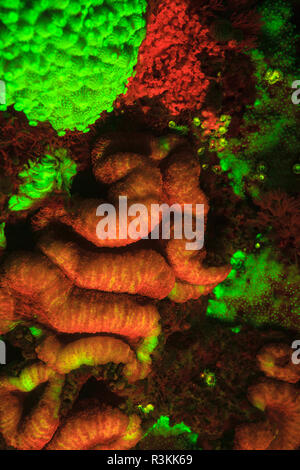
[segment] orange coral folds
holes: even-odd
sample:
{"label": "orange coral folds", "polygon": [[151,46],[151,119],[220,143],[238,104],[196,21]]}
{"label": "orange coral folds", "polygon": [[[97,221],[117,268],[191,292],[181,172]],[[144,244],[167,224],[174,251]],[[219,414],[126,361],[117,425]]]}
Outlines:
{"label": "orange coral folds", "polygon": [[29,392],[38,386],[38,385],[47,381],[54,375],[54,371],[41,362],[38,362],[26,367],[21,371],[20,375],[16,377],[12,376],[8,376],[0,377],[0,390],[3,389],[8,390],[6,391],[19,390],[25,392]]}
{"label": "orange coral folds", "polygon": [[209,207],[207,199],[199,186],[200,168],[200,164],[190,151],[187,159],[187,154],[186,149],[179,149],[172,157],[164,173],[164,190],[168,198],[168,201],[170,205],[177,203],[182,207],[186,204],[193,204],[192,210],[194,216],[195,214],[196,204],[204,204],[204,213],[207,214]]}
{"label": "orange coral folds", "polygon": [[[270,450],[293,450],[298,448],[300,444],[300,397],[299,390],[295,386],[288,383],[276,381],[269,379],[253,386],[249,390],[249,401],[256,407],[265,412],[270,424],[265,429],[264,434],[265,449]],[[253,442],[253,426],[243,425],[236,430],[236,446],[243,449],[256,449],[256,447],[250,447],[250,443],[257,443],[256,438]],[[273,438],[270,442],[270,433],[273,432]]]}
{"label": "orange coral folds", "polygon": [[[38,403],[24,419],[23,414],[23,396],[10,392],[5,389],[5,383],[0,389],[0,430],[6,441],[10,445],[16,448],[24,450],[38,450],[43,448],[47,442],[51,439],[59,424],[59,418],[60,394],[63,383],[63,377],[56,375],[52,375]],[[8,390],[12,385],[8,379]],[[42,377],[43,382],[46,377]]]}
{"label": "orange coral folds", "polygon": [[137,380],[137,373],[144,374],[147,372],[147,368],[141,369],[136,364],[137,360],[134,352],[129,345],[121,340],[112,337],[104,336],[91,336],[93,337],[84,338],[77,340],[65,345],[61,344],[57,338],[53,337],[49,337],[41,344],[37,350],[38,356],[41,360],[60,374],[66,374],[73,370],[78,368],[83,365],[94,366],[106,364],[112,362],[117,364],[122,363],[126,365],[125,370],[125,375],[130,377],[131,381]]}
{"label": "orange coral folds", "polygon": [[291,358],[291,349],[289,345],[282,343],[268,344],[258,353],[257,358],[259,365],[260,369],[269,377],[276,378],[276,379],[291,383],[297,383],[300,379],[300,370],[298,365],[292,363]]}
{"label": "orange coral folds", "polygon": [[236,450],[266,450],[272,442],[276,436],[276,429],[268,421],[260,423],[253,423],[246,425],[242,425],[237,427],[235,437],[235,446]]}
{"label": "orange coral folds", "polygon": [[[172,292],[170,298],[176,302],[184,302],[190,299],[195,299],[206,294],[227,277],[230,271],[230,266],[214,267],[206,267],[202,264],[205,257],[205,251],[195,250],[186,250],[187,239],[179,239],[173,238],[166,243],[166,250],[167,258],[174,271],[176,278],[176,287]],[[189,209],[184,205],[192,204],[192,214],[196,218],[196,204],[203,204],[205,218],[209,210],[209,206],[206,198],[199,185],[200,165],[190,149],[179,147],[171,156],[167,166],[164,170],[163,180],[164,190],[170,205],[175,204],[179,204],[182,208]],[[187,287],[187,283],[191,284],[191,287]],[[200,287],[204,285],[204,290]]]}
{"label": "orange coral folds", "polygon": [[8,257],[4,265],[5,276],[2,282],[8,286],[12,286],[12,291],[38,303],[42,308],[40,321],[59,331],[69,333],[96,333],[103,332],[117,334],[135,339],[159,334],[160,330],[158,311],[153,304],[144,302],[140,303],[133,297],[124,294],[120,295],[95,291],[89,291],[74,287],[58,268],[50,263],[43,255],[36,253],[16,253]]}
{"label": "orange coral folds", "polygon": [[[200,166],[191,149],[182,146],[182,138],[172,135],[159,138],[143,136],[129,142],[127,135],[104,136],[98,139],[91,156],[93,173],[99,186],[99,194],[103,191],[107,200],[116,210],[116,234],[108,239],[98,239],[97,227],[103,213],[98,215],[97,208],[103,202],[100,198],[88,199],[72,196],[68,199],[47,201],[42,209],[32,219],[37,241],[34,251],[16,251],[6,254],[1,263],[0,294],[0,333],[7,332],[19,322],[27,324],[33,320],[45,326],[42,337],[38,337],[35,352],[39,361],[25,366],[18,376],[0,376],[0,429],[8,445],[21,449],[73,449],[124,450],[134,447],[142,436],[140,418],[135,415],[128,416],[118,409],[98,407],[94,402],[76,402],[72,411],[60,408],[66,388],[68,393],[68,380],[79,374],[80,378],[74,385],[74,394],[79,393],[87,376],[106,381],[112,366],[116,386],[121,388],[147,377],[151,370],[151,355],[157,344],[161,330],[159,313],[155,301],[168,297],[177,303],[204,296],[228,275],[229,267],[204,267],[205,251],[187,251],[186,240],[171,239],[175,236],[171,227],[170,239],[162,243],[142,237],[153,230],[151,205],[176,204],[183,208],[185,204],[193,204],[192,217],[196,219],[195,204],[205,204],[205,215],[210,207],[199,185]],[[125,237],[121,237],[120,228],[124,232],[124,222],[119,220],[119,196],[126,196],[128,205],[142,203],[148,210],[147,230],[135,239],[129,237],[129,225],[136,216],[129,216],[125,225]],[[35,389],[40,397],[36,406],[27,413],[25,397]],[[161,224],[162,212],[155,224]]]}
{"label": "orange coral folds", "polygon": [[205,251],[193,250],[187,250],[186,247],[187,240],[172,239],[167,244],[166,249],[168,260],[172,267],[177,278],[190,284],[203,285],[205,286],[219,283],[226,279],[231,269],[229,266],[213,267],[205,267],[203,263],[205,256]]}
{"label": "orange coral folds", "polygon": [[129,418],[129,423],[125,434],[121,436],[116,440],[110,443],[102,444],[103,445],[98,445],[92,450],[127,450],[132,448],[139,442],[143,435],[142,430],[140,426],[141,420],[137,415],[131,415]]}
{"label": "orange coral folds", "polygon": [[241,450],[294,450],[298,448],[300,444],[300,396],[299,389],[294,384],[299,381],[300,376],[297,367],[291,363],[291,349],[287,344],[281,343],[271,343],[264,346],[257,355],[258,364],[260,368],[268,377],[272,377],[272,379],[264,379],[257,384],[249,388],[248,393],[249,401],[257,408],[265,412],[266,418],[264,422],[244,424],[237,427],[235,433],[235,448]]}
{"label": "orange coral folds", "polygon": [[0,334],[3,334],[10,330],[10,329],[17,317],[15,313],[15,300],[10,294],[8,290],[0,287]]}
{"label": "orange coral folds", "polygon": [[150,249],[128,249],[120,253],[95,251],[84,249],[68,238],[59,238],[53,233],[45,233],[38,242],[41,251],[55,264],[59,266],[68,277],[79,287],[87,289],[94,289],[109,292],[120,292],[143,295],[152,298],[161,299],[167,296],[174,286],[175,278],[173,271],[160,254]]}
{"label": "orange coral folds", "polygon": [[[96,228],[103,218],[103,214],[97,215],[97,208],[106,201],[95,199],[76,199],[76,203],[67,207],[61,205],[52,209],[46,207],[35,219],[35,225],[40,228],[44,226],[46,220],[56,219],[72,227],[75,231],[95,245],[101,247],[109,247],[126,246],[149,234],[151,227],[151,204],[159,204],[162,200],[162,177],[160,171],[156,166],[156,161],[165,157],[170,149],[176,144],[179,139],[172,136],[157,141],[153,145],[153,140],[148,138],[151,155],[141,155],[131,152],[118,152],[110,153],[110,147],[112,143],[112,137],[107,136],[99,139],[92,153],[93,171],[97,180],[102,183],[113,183],[110,188],[108,194],[109,203],[114,205],[116,212],[105,216],[106,224],[113,224],[116,228],[116,234],[99,239]],[[140,213],[140,232],[137,239],[132,239],[129,232],[129,226],[136,219],[136,215],[129,215],[124,222],[120,216],[119,207],[119,196],[126,196],[128,205],[143,204],[147,209],[147,213]]]}
{"label": "orange coral folds", "polygon": [[[47,447],[48,450],[87,450],[95,448],[99,445],[104,446],[100,448],[118,449],[120,449],[119,441],[128,439],[130,443],[130,448],[134,443],[134,439],[131,439],[132,423],[128,416],[116,409],[100,410],[96,408],[93,408],[78,412],[72,416],[63,424]],[[139,423],[137,417],[136,419],[134,432],[138,440],[142,436],[138,428]]]}
{"label": "orange coral folds", "polygon": [[202,285],[195,285],[184,282],[177,280],[173,289],[168,296],[169,299],[177,303],[183,303],[191,299],[197,299],[201,296],[206,295],[212,291],[217,284],[210,284],[206,286]]}

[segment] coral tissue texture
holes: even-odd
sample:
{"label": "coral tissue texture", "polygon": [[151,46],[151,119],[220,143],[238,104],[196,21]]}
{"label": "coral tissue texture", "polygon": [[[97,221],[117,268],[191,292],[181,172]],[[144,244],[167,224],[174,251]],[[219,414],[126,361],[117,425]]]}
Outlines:
{"label": "coral tissue texture", "polygon": [[[228,267],[203,267],[201,247],[195,252],[192,260],[184,245],[169,247],[173,240],[169,240],[157,250],[152,247],[140,247],[135,244],[143,237],[148,236],[150,229],[142,233],[143,219],[139,221],[140,235],[133,239],[128,228],[134,217],[125,226],[125,237],[121,239],[119,231],[103,240],[97,236],[96,228],[103,215],[95,216],[102,199],[72,198],[68,200],[54,200],[40,209],[32,219],[37,241],[35,252],[15,251],[5,256],[2,264],[0,326],[3,334],[18,324],[34,320],[48,329],[35,351],[37,362],[22,369],[18,376],[3,376],[0,382],[0,392],[9,404],[10,415],[6,415],[4,405],[0,410],[0,429],[7,443],[20,449],[100,449],[126,449],[135,445],[141,437],[140,420],[135,414],[126,415],[118,409],[98,407],[92,402],[72,411],[61,421],[59,412],[62,388],[68,374],[87,368],[98,368],[109,364],[122,365],[118,375],[129,385],[151,374],[151,354],[157,345],[161,327],[156,301],[169,296],[180,303],[189,298],[198,298],[227,276],[230,271]],[[199,186],[200,168],[193,154],[182,139],[171,135],[156,139],[150,136],[140,136],[149,143],[144,154],[123,150],[117,134],[102,137],[95,144],[91,155],[94,175],[99,184],[108,184],[107,198],[109,202],[117,203],[119,196],[126,196],[130,204],[142,203],[150,210],[145,219],[151,228],[151,204],[175,203],[180,207],[187,203],[192,208],[195,203],[205,204],[205,214],[209,208],[205,197]],[[46,384],[40,399],[23,422],[24,395],[32,392],[41,384]],[[182,170],[189,183],[187,191],[179,191],[175,175]],[[61,334],[77,334],[66,339]],[[178,268],[184,259],[184,271]],[[178,295],[178,282],[183,292]],[[184,274],[190,271],[194,274],[190,277]],[[161,217],[155,222],[159,226]]]}
{"label": "coral tissue texture", "polygon": [[260,369],[271,379],[263,379],[259,382],[251,386],[248,391],[248,399],[255,407],[264,412],[265,416],[265,420],[257,423],[245,424],[238,427],[235,434],[235,441],[236,449],[243,450],[294,450],[298,448],[300,444],[300,397],[299,388],[293,384],[299,381],[299,366],[293,364],[287,359],[289,355],[288,346],[285,344],[278,343],[276,344],[268,344],[258,353],[257,357]]}
{"label": "coral tissue texture", "polygon": [[13,2],[4,0],[0,6],[0,45],[1,53],[0,76],[6,82],[6,105],[2,105],[2,109],[13,104],[15,109],[25,113],[33,126],[40,121],[49,121],[57,131],[63,132],[67,129],[84,130],[98,118],[102,111],[112,111],[112,104],[116,97],[124,91],[127,78],[131,75],[137,59],[138,48],[145,35],[145,0],[123,0],[116,2],[112,0],[53,0],[46,2],[35,0],[29,3],[19,1]]}

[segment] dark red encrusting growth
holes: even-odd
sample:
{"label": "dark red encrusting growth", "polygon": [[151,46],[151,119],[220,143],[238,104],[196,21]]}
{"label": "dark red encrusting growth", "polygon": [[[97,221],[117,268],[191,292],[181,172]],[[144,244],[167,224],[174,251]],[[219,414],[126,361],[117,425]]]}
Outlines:
{"label": "dark red encrusting growth", "polygon": [[300,197],[293,197],[281,190],[274,190],[263,194],[261,199],[257,200],[256,203],[260,209],[255,220],[251,222],[259,229],[263,229],[272,226],[272,234],[277,245],[282,249],[288,248],[293,249],[294,253],[300,251]]}
{"label": "dark red encrusting growth", "polygon": [[182,110],[194,108],[196,101],[200,107],[203,103],[205,98],[205,92],[209,85],[209,81],[201,69],[201,64],[197,57],[201,50],[205,50],[212,55],[217,55],[221,51],[208,36],[209,31],[201,25],[196,16],[188,14],[188,3],[184,1],[172,1],[166,0],[161,2],[156,11],[149,15],[149,19],[146,38],[142,44],[139,53],[139,57],[135,76],[129,79],[128,91],[125,97],[125,103],[132,104],[136,99],[145,97],[150,98],[160,96],[163,104],[173,114],[179,114]]}
{"label": "dark red encrusting growth", "polygon": [[[233,91],[238,93],[241,107],[245,96],[249,101],[249,93],[243,93],[245,86],[249,87],[249,78],[252,72],[248,68],[247,81],[244,73],[235,73],[235,81],[239,86],[229,85],[233,77],[232,70],[238,71],[241,61],[249,65],[249,60],[242,51],[254,46],[259,27],[259,18],[254,8],[250,9],[251,1],[244,2],[244,7],[242,12],[235,2],[195,2],[188,0],[164,0],[158,3],[150,1],[146,38],[140,47],[136,72],[128,81],[128,91],[117,103],[131,105],[139,101],[145,113],[158,102],[172,116],[200,111],[204,105],[217,109],[221,107],[222,93],[230,99]],[[225,64],[229,56],[229,69]],[[247,68],[243,67],[242,72]]]}

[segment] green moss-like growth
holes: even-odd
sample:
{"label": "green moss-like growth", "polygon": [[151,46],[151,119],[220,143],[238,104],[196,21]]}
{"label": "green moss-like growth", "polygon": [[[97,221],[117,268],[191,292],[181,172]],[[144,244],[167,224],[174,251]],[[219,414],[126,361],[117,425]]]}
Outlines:
{"label": "green moss-like growth", "polygon": [[197,444],[198,434],[194,433],[189,427],[182,422],[174,425],[175,426],[170,426],[170,420],[168,416],[160,416],[156,423],[150,428],[147,431],[139,445],[140,449],[147,449],[148,445],[153,446],[157,449],[197,449]]}
{"label": "green moss-like growth", "polygon": [[19,178],[23,180],[19,187],[18,193],[10,197],[8,205],[11,211],[27,210],[35,204],[37,200],[42,200],[54,191],[69,191],[72,179],[76,172],[76,164],[69,158],[65,149],[59,149],[54,152],[54,155],[46,155],[40,159],[32,161],[30,160],[23,170],[19,174]]}
{"label": "green moss-like growth", "polygon": [[[300,146],[298,137],[297,108],[291,101],[292,83],[299,75],[299,68],[296,61],[297,56],[296,47],[299,36],[292,22],[292,6],[283,0],[264,0],[258,8],[262,18],[262,27],[257,48],[247,52],[255,68],[256,90],[256,99],[253,105],[247,106],[241,131],[240,136],[229,140],[228,145],[224,150],[218,153],[221,169],[227,173],[235,194],[242,197],[247,189],[253,198],[259,198],[262,188],[281,188],[287,191],[295,191],[298,184],[297,178],[291,178],[292,170],[296,154],[300,152]],[[263,166],[263,171],[259,170]]]}
{"label": "green moss-like growth", "polygon": [[299,296],[300,276],[294,267],[287,267],[276,260],[269,249],[265,249],[259,254],[252,254],[246,255],[242,252],[236,252],[231,261],[233,268],[227,279],[216,287],[213,292],[215,297],[208,302],[207,315],[224,321],[233,322],[241,319],[256,326],[271,325],[282,326],[288,328],[300,329],[300,317]]}
{"label": "green moss-like growth", "polygon": [[180,423],[173,426],[170,426],[169,417],[165,416],[161,416],[155,424],[148,430],[147,434],[159,435],[165,437],[174,436],[179,435],[185,433],[191,433],[191,440],[197,440],[197,435],[194,433],[192,433],[190,428],[183,423]]}
{"label": "green moss-like growth", "polygon": [[32,125],[36,125],[38,121],[49,121],[56,130],[62,135],[66,129],[86,131],[89,125],[95,122],[103,110],[111,111],[113,102],[118,95],[124,92],[127,79],[131,76],[137,57],[138,49],[145,35],[145,18],[146,0],[34,0],[30,2],[3,0],[0,6],[0,78],[6,82],[6,105],[1,105],[0,109],[5,110],[7,106],[12,105],[19,111],[24,111]]}
{"label": "green moss-like growth", "polygon": [[1,222],[3,223],[0,223],[0,250],[2,247],[2,249],[6,248],[6,243],[5,228],[5,222]]}

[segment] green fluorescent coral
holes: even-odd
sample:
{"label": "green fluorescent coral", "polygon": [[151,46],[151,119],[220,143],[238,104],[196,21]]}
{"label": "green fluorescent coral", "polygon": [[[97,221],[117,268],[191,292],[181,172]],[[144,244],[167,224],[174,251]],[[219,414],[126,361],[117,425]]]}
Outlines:
{"label": "green fluorescent coral", "polygon": [[29,327],[30,332],[32,335],[33,336],[37,338],[41,337],[43,333],[43,330],[39,328],[36,327],[36,326],[33,326]]}
{"label": "green fluorescent coral", "polygon": [[[259,253],[246,255],[240,251],[234,254],[231,260],[233,268],[227,279],[213,290],[214,298],[209,300],[206,315],[225,321],[233,322],[240,318],[256,326],[267,324],[272,324],[289,328],[291,324],[300,324],[300,314],[299,287],[300,277],[293,266],[287,268],[272,256],[271,250],[266,248]],[[288,305],[288,310],[283,306]]]}
{"label": "green fluorescent coral", "polygon": [[169,420],[169,416],[161,416],[158,420],[146,433],[145,438],[149,434],[156,436],[168,437],[173,436],[177,436],[185,433],[189,433],[189,441],[193,443],[197,442],[198,435],[192,432],[190,428],[183,423],[180,423],[173,426],[170,426]]}
{"label": "green fluorescent coral", "polygon": [[0,7],[0,78],[6,82],[6,104],[0,106],[0,110],[5,110],[9,105],[13,105],[17,111],[23,111],[27,116],[31,125],[35,125],[40,121],[48,121],[62,135],[66,129],[87,131],[90,124],[94,123],[102,111],[111,111],[115,98],[125,91],[125,85],[135,66],[139,47],[145,35],[145,18],[146,0],[34,0],[30,2],[2,0]]}
{"label": "green fluorescent coral", "polygon": [[76,173],[76,164],[68,157],[65,148],[54,151],[54,155],[46,155],[40,159],[33,161],[30,160],[23,170],[19,174],[19,178],[23,180],[19,187],[18,194],[12,195],[9,200],[8,206],[11,211],[28,210],[36,201],[44,198],[54,191],[68,191],[73,177]]}
{"label": "green fluorescent coral", "polygon": [[219,318],[228,321],[234,321],[237,313],[237,309],[234,300],[238,306],[245,302],[250,306],[255,305],[261,298],[269,293],[272,288],[271,281],[279,279],[282,271],[280,264],[271,258],[269,250],[265,250],[258,255],[254,254],[246,255],[242,252],[236,252],[231,259],[231,263],[233,268],[227,279],[216,287],[213,292],[215,296],[215,300],[210,300],[207,310],[207,315]]}
{"label": "green fluorescent coral", "polygon": [[[217,152],[222,170],[228,173],[229,180],[235,194],[241,197],[245,194],[245,182],[248,181],[248,190],[253,198],[257,198],[260,194],[259,185],[269,186],[272,184],[276,187],[280,186],[284,187],[289,178],[291,168],[289,164],[290,156],[300,152],[296,115],[296,108],[291,102],[289,91],[293,82],[300,72],[296,64],[296,46],[299,35],[291,21],[293,12],[290,4],[281,0],[265,0],[259,8],[262,19],[262,27],[260,39],[257,48],[247,51],[255,68],[256,86],[256,101],[247,107],[244,117],[244,124],[241,128],[242,134],[240,138],[229,139],[228,146],[223,150]],[[266,163],[267,173],[257,171],[257,167],[262,160]],[[278,153],[278,148],[282,148],[282,159]]]}
{"label": "green fluorescent coral", "polygon": [[6,248],[6,239],[4,229],[5,231],[5,222],[1,222],[3,223],[0,223],[0,248]]}

